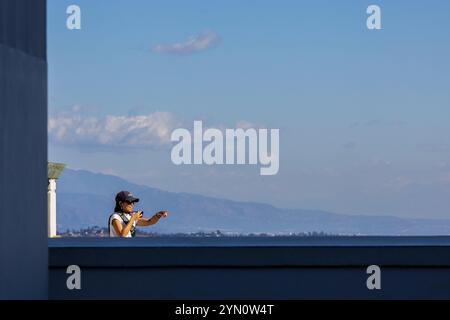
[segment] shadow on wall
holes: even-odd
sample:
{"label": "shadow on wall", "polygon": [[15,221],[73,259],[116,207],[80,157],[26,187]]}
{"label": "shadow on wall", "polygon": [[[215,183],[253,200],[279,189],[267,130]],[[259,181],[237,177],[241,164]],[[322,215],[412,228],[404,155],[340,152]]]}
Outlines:
{"label": "shadow on wall", "polygon": [[[0,211],[0,257],[8,257],[0,261],[0,299],[44,299],[48,297],[47,199],[45,187],[47,183],[47,73],[46,50],[46,0],[0,0],[0,104],[2,111],[0,121],[0,202],[5,203],[14,199],[14,214],[4,210]],[[20,226],[14,228],[14,237],[11,236],[11,226],[16,226],[19,222]]]}

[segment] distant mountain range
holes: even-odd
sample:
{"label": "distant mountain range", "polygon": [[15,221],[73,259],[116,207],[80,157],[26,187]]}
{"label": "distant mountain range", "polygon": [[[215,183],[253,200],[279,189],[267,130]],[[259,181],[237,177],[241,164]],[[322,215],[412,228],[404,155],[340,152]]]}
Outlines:
{"label": "distant mountain range", "polygon": [[146,186],[134,184],[116,176],[92,173],[87,171],[66,169],[57,184],[57,222],[59,231],[74,230],[95,226],[106,227],[108,218],[113,211],[115,194],[122,190],[129,190],[141,199],[138,208],[143,208],[147,217],[160,210],[168,210],[170,214],[169,218],[163,219],[156,225],[145,229],[148,231],[162,233],[189,233],[203,231],[207,232],[219,230],[226,233],[262,233],[281,234],[311,232],[324,232],[332,234],[359,235],[450,235],[450,220],[414,219],[407,219],[390,216],[347,215],[315,210],[291,209],[280,209],[267,204],[227,200],[185,193],[173,193]]}

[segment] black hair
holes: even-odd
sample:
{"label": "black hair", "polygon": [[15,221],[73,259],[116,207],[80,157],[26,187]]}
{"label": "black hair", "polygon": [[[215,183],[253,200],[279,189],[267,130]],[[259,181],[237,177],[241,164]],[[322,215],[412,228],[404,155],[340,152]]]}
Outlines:
{"label": "black hair", "polygon": [[114,212],[123,212],[123,211],[119,203],[119,201],[116,201],[116,203],[115,207]]}

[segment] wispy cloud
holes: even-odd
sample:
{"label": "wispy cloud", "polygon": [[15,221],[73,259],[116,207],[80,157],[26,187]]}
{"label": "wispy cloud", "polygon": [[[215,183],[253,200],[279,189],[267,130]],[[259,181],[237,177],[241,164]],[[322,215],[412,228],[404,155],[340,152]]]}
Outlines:
{"label": "wispy cloud", "polygon": [[200,52],[205,51],[209,49],[220,41],[219,35],[213,31],[209,30],[203,32],[199,35],[191,37],[186,41],[177,43],[156,44],[153,48],[153,52],[166,54],[187,55]]}
{"label": "wispy cloud", "polygon": [[417,144],[417,147],[424,151],[434,153],[445,153],[445,154],[450,152],[450,144],[443,143],[439,142],[431,142],[427,141],[425,142],[421,142]]}
{"label": "wispy cloud", "polygon": [[147,115],[125,116],[116,116],[110,115],[103,117],[98,117],[86,115],[76,108],[68,112],[58,114],[49,118],[48,129],[50,139],[58,143],[73,145],[116,147],[156,147],[170,144],[170,134],[179,124],[174,115],[167,112],[155,112]]}
{"label": "wispy cloud", "polygon": [[398,120],[388,120],[374,119],[370,119],[372,120],[364,121],[356,121],[349,124],[350,129],[351,128],[364,127],[384,127],[382,128],[389,127],[399,127],[407,125],[408,124],[404,121]]}
{"label": "wispy cloud", "polygon": [[356,149],[357,145],[356,142],[352,141],[351,141],[344,143],[342,146],[343,148],[348,150],[352,150]]}
{"label": "wispy cloud", "polygon": [[[48,122],[48,128],[49,140],[54,143],[77,146],[88,147],[128,147],[132,148],[149,147],[170,147],[173,143],[170,138],[173,130],[183,127],[190,131],[193,135],[193,125],[191,121],[169,112],[156,112],[144,115],[131,112],[126,115],[116,115],[96,116],[86,109],[79,106],[74,106],[69,110],[56,113],[50,116]],[[234,126],[229,126],[222,123],[216,123],[209,125],[204,124],[203,129],[214,128],[224,131],[230,128],[240,128],[246,130],[252,128],[257,129],[268,128],[264,125],[242,120],[236,122]]]}
{"label": "wispy cloud", "polygon": [[267,128],[267,126],[263,124],[250,122],[246,120],[241,120],[237,122],[235,126],[237,128],[244,129],[244,130],[252,128],[256,129],[260,129]]}

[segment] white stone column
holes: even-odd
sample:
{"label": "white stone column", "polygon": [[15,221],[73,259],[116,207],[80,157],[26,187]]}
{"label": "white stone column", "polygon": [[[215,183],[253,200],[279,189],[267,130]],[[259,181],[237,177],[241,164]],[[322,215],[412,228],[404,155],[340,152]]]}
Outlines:
{"label": "white stone column", "polygon": [[57,233],[56,220],[56,179],[49,179],[48,182],[48,237],[52,238],[56,237]]}

